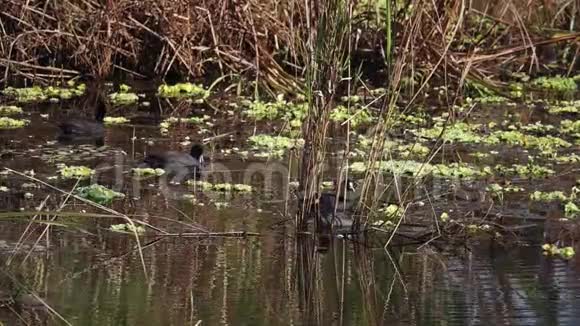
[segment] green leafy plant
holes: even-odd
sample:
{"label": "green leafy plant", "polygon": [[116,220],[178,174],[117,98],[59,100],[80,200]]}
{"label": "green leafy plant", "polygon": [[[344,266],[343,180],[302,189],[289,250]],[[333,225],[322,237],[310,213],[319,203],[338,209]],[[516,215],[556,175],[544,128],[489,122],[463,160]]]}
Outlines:
{"label": "green leafy plant", "polygon": [[90,186],[80,187],[75,190],[78,196],[85,198],[102,205],[111,203],[115,199],[120,199],[125,197],[125,195],[121,193],[111,190],[104,186],[96,184],[91,184]]}

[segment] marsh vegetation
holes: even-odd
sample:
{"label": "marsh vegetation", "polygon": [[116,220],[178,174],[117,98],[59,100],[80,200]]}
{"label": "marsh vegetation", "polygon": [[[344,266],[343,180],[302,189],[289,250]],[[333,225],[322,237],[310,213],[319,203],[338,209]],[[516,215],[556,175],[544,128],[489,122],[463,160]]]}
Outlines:
{"label": "marsh vegetation", "polygon": [[[580,59],[579,7],[575,1],[524,3],[517,1],[244,1],[87,1],[44,2],[13,0],[0,6],[0,269],[0,324],[144,325],[283,324],[313,325],[452,324],[576,324],[579,316],[577,257],[580,209]],[[193,144],[204,144],[204,166],[184,179],[180,169]],[[59,124],[72,121],[99,122],[98,132],[62,137]],[[146,156],[160,152],[180,158],[162,167],[142,165]]]}

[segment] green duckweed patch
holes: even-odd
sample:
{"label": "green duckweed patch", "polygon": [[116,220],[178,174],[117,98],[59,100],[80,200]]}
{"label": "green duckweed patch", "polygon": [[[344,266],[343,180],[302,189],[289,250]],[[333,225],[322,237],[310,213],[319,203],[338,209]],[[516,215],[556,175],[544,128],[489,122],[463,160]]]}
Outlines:
{"label": "green duckweed patch", "polygon": [[552,106],[548,108],[548,112],[551,114],[557,115],[566,114],[573,114],[580,113],[580,101],[575,101],[577,102],[564,102],[557,106]]}
{"label": "green duckweed patch", "polygon": [[558,256],[562,258],[567,260],[573,258],[575,254],[575,251],[573,247],[568,247],[570,246],[560,248],[557,246],[553,244],[544,244],[543,246],[542,244],[543,253],[544,255],[549,256]]}
{"label": "green duckweed patch", "polygon": [[50,99],[61,99],[65,100],[80,96],[84,94],[86,89],[86,85],[82,83],[77,85],[73,83],[68,83],[68,87],[59,87],[51,86],[43,88],[44,87],[37,86],[21,88],[8,87],[2,91],[5,95],[13,98],[17,101],[22,103],[35,102],[41,102]]}
{"label": "green duckweed patch", "polygon": [[282,157],[286,151],[291,148],[298,147],[302,147],[304,143],[304,140],[291,138],[282,136],[274,136],[261,134],[259,135],[255,135],[248,138],[249,143],[252,145],[252,149],[260,151],[261,150],[267,150],[268,156],[278,157]]}
{"label": "green duckweed patch", "polygon": [[12,105],[10,106],[0,106],[0,115],[5,115],[3,116],[22,114],[23,112],[23,111],[20,107]]}
{"label": "green duckweed patch", "polygon": [[240,192],[245,193],[252,192],[253,190],[252,186],[244,184],[219,183],[215,184],[206,181],[194,180],[187,180],[187,184],[201,188],[203,190],[221,192]]}
{"label": "green duckweed patch", "polygon": [[130,121],[128,119],[124,117],[112,117],[108,116],[110,117],[105,117],[103,121],[105,125],[113,125],[124,124]]}
{"label": "green duckweed patch", "polygon": [[29,124],[30,122],[29,120],[23,119],[15,119],[7,117],[0,117],[0,129],[14,129],[21,128]]}
{"label": "green duckweed patch", "polygon": [[580,138],[580,120],[573,121],[571,120],[562,120],[560,126],[560,132],[564,134],[567,134]]}
{"label": "green duckweed patch", "polygon": [[511,166],[496,165],[495,170],[499,175],[508,176],[512,176],[516,175],[521,177],[530,179],[535,178],[543,178],[555,174],[555,171],[547,167],[542,166],[535,164],[531,163],[526,165],[515,164]]}
{"label": "green duckweed patch", "polygon": [[57,167],[59,167],[59,172],[61,176],[62,177],[68,179],[88,179],[94,172],[94,170],[88,167],[84,166],[67,166],[63,164],[61,164]]}
{"label": "green duckweed patch", "polygon": [[133,104],[138,102],[139,98],[137,94],[132,92],[130,86],[123,84],[121,84],[118,92],[110,93],[109,97],[111,101],[114,105],[126,105]]}
{"label": "green duckweed patch", "polygon": [[98,184],[91,184],[90,186],[80,187],[76,189],[76,194],[81,197],[102,205],[110,204],[114,199],[121,199],[125,197],[124,193],[120,193]]}
{"label": "green duckweed patch", "polygon": [[184,97],[202,101],[207,98],[210,94],[209,90],[207,90],[201,85],[190,83],[177,83],[179,84],[171,85],[163,84],[158,87],[158,94],[160,97],[173,98],[182,98]]}
{"label": "green duckweed patch", "polygon": [[575,203],[571,201],[565,204],[564,209],[564,216],[569,219],[574,219],[580,217],[580,207]]}
{"label": "green duckweed patch", "polygon": [[351,126],[355,128],[360,125],[365,124],[371,122],[373,118],[370,113],[369,110],[359,105],[355,105],[349,108],[343,105],[339,105],[332,110],[330,114],[330,120],[341,123],[349,121]]}
{"label": "green duckweed patch", "polygon": [[563,202],[568,200],[568,197],[564,192],[560,191],[545,192],[539,191],[535,191],[528,197],[533,201],[547,202],[554,201],[558,201]]}
{"label": "green duckweed patch", "polygon": [[451,125],[445,126],[441,124],[436,124],[433,128],[425,129],[421,129],[415,132],[418,136],[433,140],[440,137],[447,142],[454,142],[477,143],[482,142],[483,137],[474,131],[482,126],[479,124],[469,124],[462,122]]}
{"label": "green duckweed patch", "polygon": [[279,119],[288,122],[291,128],[297,128],[301,126],[304,119],[305,119],[308,109],[308,103],[295,103],[284,100],[283,96],[279,95],[274,102],[265,102],[257,100],[251,101],[246,100],[242,102],[244,109],[243,113],[247,116],[256,120],[256,121],[267,120],[274,120]]}
{"label": "green duckweed patch", "polygon": [[572,78],[557,76],[553,77],[542,77],[532,80],[530,84],[534,87],[545,90],[551,90],[560,92],[564,92],[575,91],[577,87],[576,81]]}
{"label": "green duckweed patch", "polygon": [[[430,148],[426,146],[419,143],[408,144],[404,144],[397,140],[393,141],[387,140],[384,144],[383,148],[385,152],[390,153],[396,153],[400,157],[406,159],[413,157],[422,158],[430,152]],[[358,134],[357,139],[357,145],[355,151],[356,156],[362,157],[367,155],[368,151],[372,145],[372,139],[363,135]]]}
{"label": "green duckweed patch", "polygon": [[536,148],[545,153],[553,153],[558,149],[572,146],[572,144],[558,137],[547,135],[549,136],[537,136],[525,134],[519,131],[511,130],[509,131],[495,131],[490,136],[485,138],[485,142],[488,144],[494,144],[505,143],[509,145],[515,145],[527,148]]}
{"label": "green duckweed patch", "polygon": [[188,124],[193,124],[197,125],[204,124],[208,124],[211,117],[207,115],[204,115],[200,117],[193,117],[183,118],[171,117],[164,120],[160,123],[160,131],[164,134],[169,132],[169,128],[173,125],[181,123]]}
{"label": "green duckweed patch", "polygon": [[134,175],[141,177],[156,176],[160,176],[164,174],[165,170],[159,168],[155,169],[151,168],[133,168],[132,171]]}
{"label": "green duckweed patch", "polygon": [[486,187],[486,191],[491,194],[491,195],[500,199],[500,201],[503,201],[505,193],[516,193],[523,192],[525,189],[521,187],[508,184],[508,185],[503,186],[499,184],[495,183],[494,184],[490,184]]}
{"label": "green duckweed patch", "polygon": [[544,134],[555,130],[557,128],[556,127],[552,125],[548,125],[544,124],[539,121],[536,122],[532,124],[521,125],[520,128],[523,131],[539,134]]}
{"label": "green duckweed patch", "polygon": [[[485,176],[491,174],[490,169],[482,169],[463,163],[437,164],[436,165],[414,161],[406,160],[391,160],[389,161],[381,161],[377,162],[375,168],[381,171],[401,175],[413,177],[423,177],[429,175],[440,178],[448,178],[471,179]],[[355,162],[350,165],[350,169],[356,173],[361,173],[367,170],[367,162]]]}

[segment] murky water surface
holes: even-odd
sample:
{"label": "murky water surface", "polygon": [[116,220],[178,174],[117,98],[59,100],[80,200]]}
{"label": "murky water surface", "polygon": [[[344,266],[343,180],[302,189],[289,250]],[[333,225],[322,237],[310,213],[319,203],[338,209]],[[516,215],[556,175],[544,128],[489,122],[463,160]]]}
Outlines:
{"label": "murky water surface", "polygon": [[[109,115],[130,117],[129,125],[106,127],[105,145],[56,143],[56,122],[73,117],[93,115],[72,103],[25,106],[25,116],[32,121],[28,127],[8,131],[0,129],[1,166],[22,172],[34,170],[34,176],[60,190],[11,173],[0,175],[0,185],[9,189],[0,193],[0,260],[5,263],[0,274],[0,321],[5,325],[60,325],[66,322],[75,325],[454,325],[580,325],[580,258],[566,260],[543,256],[540,245],[574,229],[573,225],[551,227],[562,214],[562,207],[553,203],[530,203],[527,199],[532,190],[570,189],[579,177],[579,164],[559,165],[555,176],[531,180],[515,177],[512,182],[527,189],[524,193],[507,194],[503,201],[491,204],[484,189],[495,178],[468,182],[432,180],[413,190],[415,199],[432,204],[417,206],[409,211],[415,222],[430,221],[444,211],[456,214],[501,217],[504,224],[513,227],[514,239],[504,240],[485,237],[451,244],[434,241],[425,246],[405,238],[396,239],[387,252],[383,247],[387,237],[379,231],[355,242],[334,237],[296,237],[285,212],[293,208],[286,202],[287,180],[296,176],[296,163],[293,159],[269,160],[229,153],[229,148],[247,148],[246,138],[256,130],[271,130],[268,125],[255,125],[228,111],[229,107],[212,108],[199,105],[168,103],[151,97],[152,106],[115,108]],[[185,185],[160,185],[156,179],[134,182],[129,171],[146,153],[156,149],[185,150],[186,135],[193,141],[225,134],[211,142],[207,179],[254,185],[254,193],[225,195],[205,192]],[[58,163],[97,167],[97,181],[126,194],[125,199],[114,201],[110,208],[167,232],[165,236],[149,234],[140,238],[140,251],[133,235],[111,232],[109,226],[126,222],[110,216],[90,217],[86,213],[111,214],[66,196],[76,182],[55,178]],[[559,119],[523,107],[491,107],[478,112],[475,120],[558,123]],[[212,125],[183,125],[172,129],[168,136],[160,133],[158,124],[168,113],[212,117]],[[525,162],[526,152],[499,147],[501,154],[483,159],[478,164]],[[473,145],[446,146],[438,160],[468,161]],[[39,208],[84,213],[77,216],[39,216],[35,222],[18,214]],[[224,232],[214,237],[182,236],[207,232]],[[402,225],[415,235],[413,225]],[[567,151],[578,152],[577,143]]]}

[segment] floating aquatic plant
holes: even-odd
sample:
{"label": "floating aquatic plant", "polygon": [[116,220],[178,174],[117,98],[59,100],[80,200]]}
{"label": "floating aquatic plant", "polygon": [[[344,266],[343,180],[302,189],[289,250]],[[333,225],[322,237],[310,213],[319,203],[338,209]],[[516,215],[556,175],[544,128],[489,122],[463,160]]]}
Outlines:
{"label": "floating aquatic plant", "polygon": [[6,115],[4,116],[21,114],[23,113],[23,111],[20,107],[11,105],[12,106],[0,106],[0,115]]}
{"label": "floating aquatic plant", "polygon": [[568,200],[568,196],[565,195],[564,192],[560,191],[544,192],[539,191],[535,191],[529,196],[531,200],[536,201],[548,202],[551,201],[563,201],[561,202]]}
{"label": "floating aquatic plant", "polygon": [[543,253],[544,255],[551,256],[559,256],[564,259],[570,259],[575,256],[575,251],[573,247],[569,247],[558,248],[556,245],[552,244],[544,244],[543,246],[542,244]]}
{"label": "floating aquatic plant", "polygon": [[518,145],[527,148],[536,148],[545,153],[554,153],[559,148],[564,148],[572,146],[572,144],[558,137],[548,135],[546,136],[537,136],[525,134],[519,131],[512,130],[510,131],[495,131],[490,136],[485,138],[485,143],[491,144],[506,143],[510,145]]}
{"label": "floating aquatic plant", "polygon": [[575,100],[577,101],[562,101],[557,105],[550,106],[548,109],[549,114],[575,114],[580,113],[580,100]]}
{"label": "floating aquatic plant", "polygon": [[564,216],[567,218],[571,219],[576,218],[580,216],[580,207],[575,203],[571,201],[569,202],[567,202],[564,207]]}
{"label": "floating aquatic plant", "polygon": [[62,177],[65,178],[86,179],[90,177],[94,172],[95,171],[90,168],[85,166],[67,166],[63,164],[59,165],[59,172]]}
{"label": "floating aquatic plant", "polygon": [[289,123],[291,127],[297,128],[301,126],[308,109],[308,103],[296,103],[285,101],[283,95],[279,95],[274,102],[265,102],[257,100],[251,101],[243,101],[244,109],[244,114],[258,121],[265,120],[271,120],[280,119]]}
{"label": "floating aquatic plant", "polygon": [[[483,169],[484,170],[462,163],[452,163],[447,165],[443,164],[432,165],[432,164],[414,161],[402,160],[390,160],[388,161],[380,161],[376,163],[375,169],[386,172],[415,177],[421,177],[429,175],[442,178],[449,178],[472,179],[490,174],[490,171]],[[350,165],[350,169],[354,172],[365,172],[367,168],[367,162],[355,162]]]}
{"label": "floating aquatic plant", "polygon": [[123,84],[121,84],[118,92],[115,92],[109,95],[109,99],[110,98],[112,103],[116,105],[126,105],[136,103],[139,99],[138,95],[135,93],[129,91],[131,90],[130,86]]}
{"label": "floating aquatic plant", "polygon": [[143,177],[146,176],[160,176],[164,174],[165,170],[159,168],[155,169],[151,168],[133,168],[132,171],[134,175]]}
{"label": "floating aquatic plant", "polygon": [[436,124],[433,128],[425,129],[421,129],[417,131],[413,131],[419,136],[430,139],[437,139],[440,137],[444,140],[450,142],[480,143],[483,139],[483,137],[475,132],[473,132],[482,126],[478,124],[472,124],[472,125],[462,122],[451,125],[445,126],[441,124]]}
{"label": "floating aquatic plant", "polygon": [[168,132],[171,125],[181,123],[194,124],[198,124],[207,123],[211,119],[209,115],[204,115],[200,117],[192,117],[184,118],[170,117],[164,120],[160,123],[160,127],[161,133],[166,133]]}
{"label": "floating aquatic plant", "polygon": [[103,122],[108,125],[123,124],[129,122],[129,119],[128,119],[124,117],[113,117],[109,116],[104,118]]}
{"label": "floating aquatic plant", "polygon": [[506,193],[512,193],[523,192],[524,188],[512,185],[510,185],[502,186],[496,183],[492,184],[491,184],[486,187],[486,191],[490,193],[493,196],[499,198],[500,201],[503,201],[505,192]]}
{"label": "floating aquatic plant", "polygon": [[515,164],[510,167],[505,166],[501,165],[496,165],[495,169],[499,174],[504,175],[517,175],[521,177],[532,178],[543,178],[552,175],[556,172],[549,168],[531,163],[530,164],[524,165]]}
{"label": "floating aquatic plant", "polygon": [[158,91],[158,95],[162,97],[173,98],[183,97],[192,98],[199,100],[203,100],[207,98],[210,94],[203,86],[191,83],[179,83],[174,85],[170,85],[164,84],[159,86]]}
{"label": "floating aquatic plant", "polygon": [[69,87],[57,87],[51,86],[44,88],[37,86],[21,88],[8,87],[2,91],[6,95],[14,98],[19,102],[37,102],[44,101],[50,98],[70,99],[71,98],[83,95],[86,89],[86,85],[81,83],[75,86],[75,83],[68,83]]}
{"label": "floating aquatic plant", "polygon": [[574,136],[580,138],[580,120],[573,121],[569,120],[562,120],[561,123],[560,128],[560,132],[564,133],[565,134],[569,134]]}
{"label": "floating aquatic plant", "polygon": [[90,186],[80,187],[76,189],[76,194],[81,197],[85,198],[94,202],[102,205],[111,203],[113,199],[120,199],[125,197],[125,195],[98,184],[91,184]]}
{"label": "floating aquatic plant", "polygon": [[395,204],[391,204],[387,206],[378,210],[385,218],[385,220],[396,220],[402,217],[404,213],[404,208],[398,205]]}
{"label": "floating aquatic plant", "polygon": [[0,117],[0,129],[12,129],[21,128],[29,124],[30,121],[25,119],[15,119],[7,117]]}
{"label": "floating aquatic plant", "polygon": [[268,150],[270,155],[275,157],[279,157],[283,156],[285,151],[293,147],[302,147],[304,142],[302,139],[295,139],[282,136],[274,136],[262,134],[249,137],[248,140],[252,145],[253,149],[258,150]]}
{"label": "floating aquatic plant", "polygon": [[252,186],[243,184],[239,184],[223,183],[213,184],[209,182],[205,181],[197,180],[188,180],[186,184],[193,185],[199,187],[204,190],[224,192],[234,191],[235,192],[250,192],[253,190]]}
{"label": "floating aquatic plant", "polygon": [[545,90],[552,90],[561,92],[572,91],[576,91],[577,87],[576,81],[572,78],[557,76],[555,77],[540,77],[536,79],[532,80],[531,85]]}
{"label": "floating aquatic plant", "polygon": [[351,126],[356,128],[359,125],[371,122],[373,118],[367,109],[359,105],[352,106],[350,109],[344,106],[340,105],[332,110],[330,114],[330,120],[337,122],[341,122],[350,121]]}
{"label": "floating aquatic plant", "polygon": [[110,228],[111,231],[125,233],[132,233],[143,234],[145,233],[145,229],[143,226],[131,224],[130,223],[126,223],[124,224],[119,224],[111,225]]}

